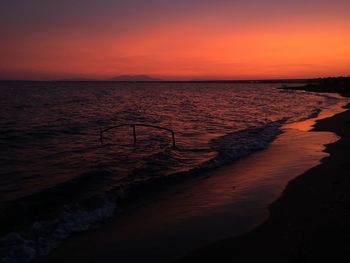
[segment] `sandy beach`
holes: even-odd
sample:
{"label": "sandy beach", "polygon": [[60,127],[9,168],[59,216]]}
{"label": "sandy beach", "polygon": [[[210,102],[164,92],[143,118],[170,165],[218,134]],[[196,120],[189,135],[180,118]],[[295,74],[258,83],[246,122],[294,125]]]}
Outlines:
{"label": "sandy beach", "polygon": [[318,121],[313,131],[332,131],[342,138],[334,143],[327,145],[326,152],[331,155],[324,158],[321,163],[290,182],[280,198],[270,206],[270,217],[266,222],[249,233],[239,237],[221,241],[197,251],[184,259],[180,262],[196,262],[206,260],[218,262],[230,261],[235,262],[252,262],[266,259],[270,262],[350,262],[350,249],[349,245],[350,229],[349,221],[350,217],[350,163],[349,159],[350,153],[350,111],[348,110],[333,117]]}

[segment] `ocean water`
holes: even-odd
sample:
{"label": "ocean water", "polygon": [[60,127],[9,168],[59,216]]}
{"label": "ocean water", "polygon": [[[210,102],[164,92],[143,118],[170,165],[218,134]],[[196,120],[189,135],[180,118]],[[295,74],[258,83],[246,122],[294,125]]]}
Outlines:
{"label": "ocean water", "polygon": [[[0,252],[4,252],[3,262],[24,262],[37,256],[46,255],[71,233],[88,229],[100,221],[115,214],[119,203],[135,195],[142,198],[142,194],[172,183],[199,175],[267,147],[281,131],[281,125],[313,117],[323,109],[338,102],[337,98],[325,95],[277,89],[281,84],[196,83],[128,83],[106,82],[2,82],[0,86],[0,218],[2,223],[0,227]],[[130,123],[155,125],[174,130],[176,147],[172,146],[171,136],[168,132],[146,127],[136,127],[137,141],[134,145],[132,127],[128,126],[113,129],[103,134],[103,145],[100,140],[100,131],[111,126]]]}

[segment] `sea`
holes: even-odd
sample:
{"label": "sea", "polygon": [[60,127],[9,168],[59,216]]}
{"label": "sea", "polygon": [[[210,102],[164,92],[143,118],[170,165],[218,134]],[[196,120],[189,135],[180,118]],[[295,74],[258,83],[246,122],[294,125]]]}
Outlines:
{"label": "sea", "polygon": [[248,158],[252,153],[265,149],[282,131],[283,125],[315,117],[322,110],[338,103],[340,98],[327,94],[308,93],[301,91],[280,89],[283,83],[276,83],[154,82],[67,82],[63,81],[41,82],[13,82],[0,82],[0,256],[0,262],[29,262],[33,259],[48,254],[72,234],[96,227],[98,223],[117,215],[120,205],[135,199],[139,200],[160,189],[205,175],[209,177],[211,171],[242,158]]}

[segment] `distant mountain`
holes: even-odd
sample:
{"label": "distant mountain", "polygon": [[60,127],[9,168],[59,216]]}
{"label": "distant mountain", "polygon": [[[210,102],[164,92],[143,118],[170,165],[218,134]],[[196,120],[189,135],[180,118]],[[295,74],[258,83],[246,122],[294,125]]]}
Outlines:
{"label": "distant mountain", "polygon": [[161,81],[161,79],[154,78],[146,75],[119,75],[121,76],[117,76],[110,79],[108,80],[115,81],[126,81],[135,82],[152,81]]}
{"label": "distant mountain", "polygon": [[65,78],[61,79],[56,79],[52,81],[56,81],[71,82],[81,82],[79,81],[84,82],[93,81],[97,81],[96,79],[84,78]]}

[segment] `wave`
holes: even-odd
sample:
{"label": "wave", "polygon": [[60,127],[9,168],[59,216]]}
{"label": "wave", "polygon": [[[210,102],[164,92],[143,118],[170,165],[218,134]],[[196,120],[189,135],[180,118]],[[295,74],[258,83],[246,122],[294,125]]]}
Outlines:
{"label": "wave", "polygon": [[1,238],[0,239],[0,251],[3,256],[1,262],[6,263],[25,262],[29,262],[36,258],[48,255],[51,251],[59,246],[63,240],[69,237],[72,233],[84,231],[96,226],[96,223],[112,216],[115,210],[116,204],[111,202],[107,199],[103,198],[101,201],[101,205],[95,209],[87,210],[80,208],[78,204],[73,207],[67,207],[54,220],[48,221],[40,221],[33,224],[30,230],[23,233],[13,232]]}
{"label": "wave", "polygon": [[[211,148],[217,152],[215,157],[187,171],[171,174],[167,176],[162,176],[142,177],[137,180],[132,180],[124,184],[122,184],[102,194],[95,195],[94,197],[71,204],[67,204],[60,208],[60,212],[56,212],[53,219],[42,220],[38,220],[24,230],[19,232],[12,232],[0,238],[0,251],[3,256],[0,262],[29,262],[33,259],[47,255],[54,249],[58,247],[62,241],[74,233],[84,231],[97,226],[98,223],[113,216],[118,209],[119,204],[147,194],[156,191],[162,187],[186,180],[194,176],[206,175],[207,172],[249,155],[255,152],[266,148],[281,132],[281,127],[288,119],[284,119],[279,121],[273,122],[260,127],[254,127],[225,135],[216,139],[211,142]],[[83,176],[79,177],[74,180],[74,184],[78,182],[95,178],[95,173],[87,174],[88,179]]]}

